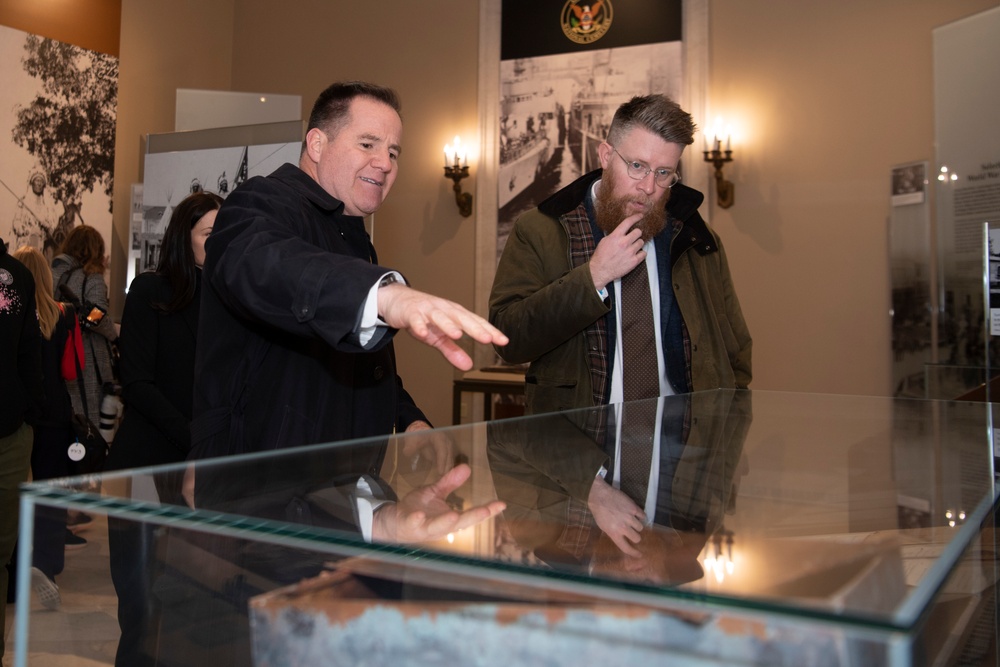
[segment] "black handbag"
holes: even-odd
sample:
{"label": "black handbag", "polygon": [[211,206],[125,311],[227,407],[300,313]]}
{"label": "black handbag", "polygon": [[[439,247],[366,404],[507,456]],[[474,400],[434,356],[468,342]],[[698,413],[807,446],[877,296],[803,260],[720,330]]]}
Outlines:
{"label": "black handbag", "polygon": [[76,440],[67,448],[67,455],[69,459],[69,471],[71,475],[84,475],[102,472],[109,452],[109,446],[96,427],[85,414],[72,414],[71,423]]}
{"label": "black handbag", "polygon": [[83,407],[84,414],[74,413],[71,418],[71,425],[74,433],[75,441],[68,446],[67,453],[69,463],[68,467],[71,475],[84,475],[96,473],[102,471],[109,453],[109,445],[90,419],[81,365],[74,345],[73,352],[77,375],[77,380],[81,402]]}

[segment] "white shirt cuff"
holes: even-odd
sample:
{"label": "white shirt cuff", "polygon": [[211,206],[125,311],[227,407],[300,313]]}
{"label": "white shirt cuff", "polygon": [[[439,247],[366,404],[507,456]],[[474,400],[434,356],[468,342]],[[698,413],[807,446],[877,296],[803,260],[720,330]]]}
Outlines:
{"label": "white shirt cuff", "polygon": [[389,275],[394,275],[397,281],[405,285],[406,283],[401,274],[395,271],[391,271],[381,276],[370,289],[363,308],[361,321],[359,327],[358,333],[360,345],[365,349],[373,337],[378,327],[388,325],[378,317],[378,309],[377,292],[384,278]]}
{"label": "white shirt cuff", "polygon": [[365,541],[369,543],[372,541],[372,530],[374,518],[374,513],[383,505],[390,502],[389,500],[375,497],[369,484],[365,478],[362,477],[357,480],[354,496],[358,513],[358,521],[360,530]]}

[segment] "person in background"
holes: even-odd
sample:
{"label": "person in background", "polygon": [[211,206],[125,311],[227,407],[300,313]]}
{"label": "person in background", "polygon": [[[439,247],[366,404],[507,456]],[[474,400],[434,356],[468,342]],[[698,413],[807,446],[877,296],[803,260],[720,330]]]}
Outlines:
{"label": "person in background", "polygon": [[[71,424],[72,408],[62,367],[67,340],[78,328],[75,310],[52,299],[52,274],[44,255],[32,246],[22,246],[12,254],[31,271],[36,285],[36,305],[41,335],[41,353],[45,398],[37,415],[32,418],[33,442],[31,457],[32,479],[39,480],[63,477],[70,475],[66,447],[75,438]],[[32,585],[44,607],[55,610],[61,603],[61,597],[54,578],[63,571],[66,545],[73,542],[73,535],[67,533],[65,509],[37,506],[35,515],[32,560]]]}
{"label": "person in background", "polygon": [[18,207],[12,222],[12,231],[17,240],[12,245],[27,245],[43,251],[56,228],[60,217],[58,204],[46,190],[48,184],[46,176],[41,171],[35,170],[29,176],[28,192],[18,201]]}
{"label": "person in background", "polygon": [[[107,471],[184,461],[189,450],[195,354],[201,291],[201,270],[205,256],[205,242],[211,233],[222,199],[216,194],[203,191],[186,197],[173,211],[162,242],[159,262],[155,271],[141,274],[132,281],[124,306],[119,345],[124,414],[106,465]],[[121,633],[115,664],[130,667],[154,663],[147,641],[159,630],[159,603],[151,591],[150,564],[156,532],[150,527],[109,519],[109,539],[112,578],[119,598],[118,617]],[[165,475],[157,478],[158,501],[181,504],[179,481]]]}
{"label": "person in background", "polygon": [[684,148],[692,143],[695,129],[691,116],[666,96],[656,94],[632,98],[617,109],[606,139],[597,149],[601,167],[573,182],[518,219],[500,258],[490,297],[490,322],[510,334],[510,344],[495,348],[507,363],[531,363],[526,373],[526,410],[528,414],[599,405],[714,388],[747,388],[751,380],[751,338],[739,304],[721,240],[697,212],[704,195],[679,183],[678,167]]}
{"label": "person in background", "polygon": [[[41,366],[41,335],[35,308],[35,283],[30,271],[8,253],[6,244],[0,240],[0,383],[3,398],[0,402],[0,562],[5,564],[10,560],[17,537],[19,485],[28,480],[33,431],[28,420],[45,400]],[[5,629],[6,600],[9,583],[5,567],[0,569],[0,629]],[[4,653],[4,632],[0,632],[0,659]]]}
{"label": "person in background", "polygon": [[[100,411],[105,398],[113,396],[115,389],[115,378],[112,364],[113,352],[112,344],[118,339],[118,327],[108,315],[108,290],[104,278],[108,263],[103,237],[93,226],[80,225],[70,228],[52,263],[55,299],[72,303],[81,322],[83,339],[83,395],[78,380],[70,381],[67,385],[75,414],[84,414],[94,425],[101,422]],[[71,511],[68,515],[67,524],[70,531],[66,535],[66,549],[79,549],[86,546],[86,540],[75,533],[94,522],[85,512]],[[102,429],[102,434],[110,445],[111,439]]]}
{"label": "person in background", "polygon": [[104,396],[114,384],[111,343],[118,338],[118,330],[108,313],[108,290],[104,278],[107,262],[103,237],[94,227],[79,224],[70,231],[52,263],[53,280],[55,285],[54,298],[72,303],[77,309],[83,328],[85,402],[75,382],[68,387],[74,412],[87,415],[95,424],[99,421],[100,408]]}

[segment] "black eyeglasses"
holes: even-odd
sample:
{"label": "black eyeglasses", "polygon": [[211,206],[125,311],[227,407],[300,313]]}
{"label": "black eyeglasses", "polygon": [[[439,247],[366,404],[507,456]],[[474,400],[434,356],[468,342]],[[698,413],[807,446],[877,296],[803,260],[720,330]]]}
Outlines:
{"label": "black eyeglasses", "polygon": [[653,169],[638,161],[627,159],[618,152],[616,148],[612,146],[613,151],[625,162],[628,175],[635,180],[643,180],[651,171],[654,175],[654,181],[659,187],[670,188],[680,180],[680,176],[676,171],[666,168],[661,168]]}

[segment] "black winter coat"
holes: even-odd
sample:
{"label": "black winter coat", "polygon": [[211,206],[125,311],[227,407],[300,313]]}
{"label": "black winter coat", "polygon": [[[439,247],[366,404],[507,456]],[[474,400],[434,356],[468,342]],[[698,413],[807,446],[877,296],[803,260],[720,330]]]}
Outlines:
{"label": "black winter coat", "polygon": [[[369,290],[388,270],[380,267],[361,218],[344,214],[344,206],[295,165],[285,164],[267,177],[253,177],[231,193],[219,212],[207,248],[196,360],[192,459],[391,434],[424,417],[398,379],[391,339],[396,331],[382,327],[368,350],[362,347],[355,332]],[[345,474],[376,474],[380,461],[375,447],[342,452],[339,468]]]}
{"label": "black winter coat", "polygon": [[106,469],[112,470],[184,461],[191,447],[190,428],[196,342],[200,301],[200,279],[192,301],[176,312],[164,313],[155,305],[169,303],[174,293],[165,276],[154,273],[143,273],[133,280],[124,306],[119,344],[120,354],[120,371],[124,409],[122,421],[116,435]]}

